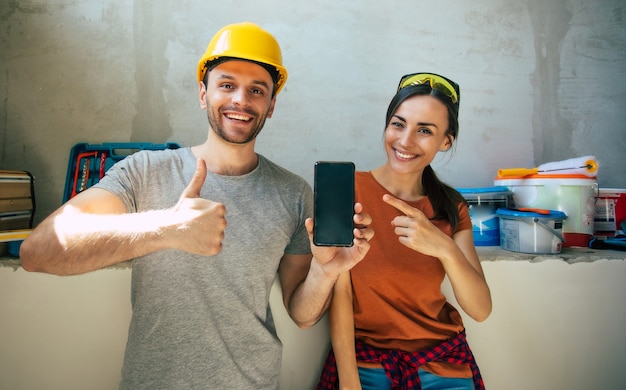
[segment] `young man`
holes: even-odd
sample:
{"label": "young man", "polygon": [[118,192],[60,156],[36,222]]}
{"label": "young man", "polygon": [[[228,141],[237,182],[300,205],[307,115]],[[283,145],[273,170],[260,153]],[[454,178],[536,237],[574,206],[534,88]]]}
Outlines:
{"label": "young man", "polygon": [[225,26],[212,39],[198,66],[199,97],[201,108],[207,111],[209,126],[207,140],[201,145],[173,150],[138,152],[121,161],[96,185],[74,197],[41,223],[23,243],[20,254],[24,270],[64,275],[84,273],[134,258],[131,290],[133,310],[123,367],[121,389],[179,389],[186,388],[277,389],[281,360],[281,344],[277,337],[269,306],[270,289],[278,270],[285,306],[295,323],[304,328],[316,323],[327,308],[330,294],[338,275],[355,265],[367,252],[373,232],[369,229],[370,217],[361,213],[361,204],[355,204],[354,244],[351,248],[315,247],[310,244],[312,228],[312,191],[306,181],[255,153],[255,140],[266,119],[271,117],[279,93],[287,77],[279,46],[272,35],[251,22]]}

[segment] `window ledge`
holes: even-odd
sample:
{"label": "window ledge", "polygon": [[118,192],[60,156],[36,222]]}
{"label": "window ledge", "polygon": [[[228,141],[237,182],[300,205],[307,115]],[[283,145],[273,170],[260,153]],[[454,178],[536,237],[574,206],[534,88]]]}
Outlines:
{"label": "window ledge", "polygon": [[[497,246],[480,246],[476,248],[481,262],[508,261],[526,261],[532,263],[540,263],[549,260],[561,260],[569,264],[584,263],[589,263],[601,260],[617,260],[626,261],[626,251],[608,250],[603,250],[580,247],[574,247],[564,248],[560,254],[550,255],[521,253],[504,250]],[[10,267],[16,270],[22,266],[18,257],[0,257],[0,268]],[[131,262],[127,261],[113,266],[107,267],[107,269],[131,269]]]}

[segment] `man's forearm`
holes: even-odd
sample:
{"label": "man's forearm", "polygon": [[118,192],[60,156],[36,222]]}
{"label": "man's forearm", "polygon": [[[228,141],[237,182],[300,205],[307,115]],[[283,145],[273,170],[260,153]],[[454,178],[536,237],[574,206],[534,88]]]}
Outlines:
{"label": "man's forearm", "polygon": [[334,285],[335,285],[337,278],[325,274],[314,258],[313,258],[306,278],[296,290],[290,302],[290,314],[295,323],[301,328],[308,328],[318,322],[329,306]]}
{"label": "man's forearm", "polygon": [[43,272],[61,275],[80,274],[109,266],[165,248],[165,240],[162,229],[165,211],[155,211],[133,214],[117,214],[107,215],[82,213],[70,206],[44,220],[22,244],[20,255],[23,268],[29,271]]}

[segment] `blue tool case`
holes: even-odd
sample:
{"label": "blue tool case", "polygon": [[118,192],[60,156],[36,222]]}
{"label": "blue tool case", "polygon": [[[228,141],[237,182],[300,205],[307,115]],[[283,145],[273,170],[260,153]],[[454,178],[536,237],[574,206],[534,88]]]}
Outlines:
{"label": "blue tool case", "polygon": [[97,183],[114,164],[128,156],[140,150],[154,150],[177,149],[181,147],[176,143],[155,144],[149,143],[106,143],[98,144],[78,143],[72,147],[69,158],[63,198],[63,204],[74,196]]}

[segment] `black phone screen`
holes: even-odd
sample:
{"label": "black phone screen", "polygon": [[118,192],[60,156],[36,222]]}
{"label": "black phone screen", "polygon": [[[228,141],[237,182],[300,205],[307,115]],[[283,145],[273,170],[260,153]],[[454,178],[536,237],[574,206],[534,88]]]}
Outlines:
{"label": "black phone screen", "polygon": [[315,163],[314,176],[314,222],[313,241],[316,246],[351,246],[353,242],[353,224],[355,189],[355,165],[351,162],[337,162],[319,161]]}

